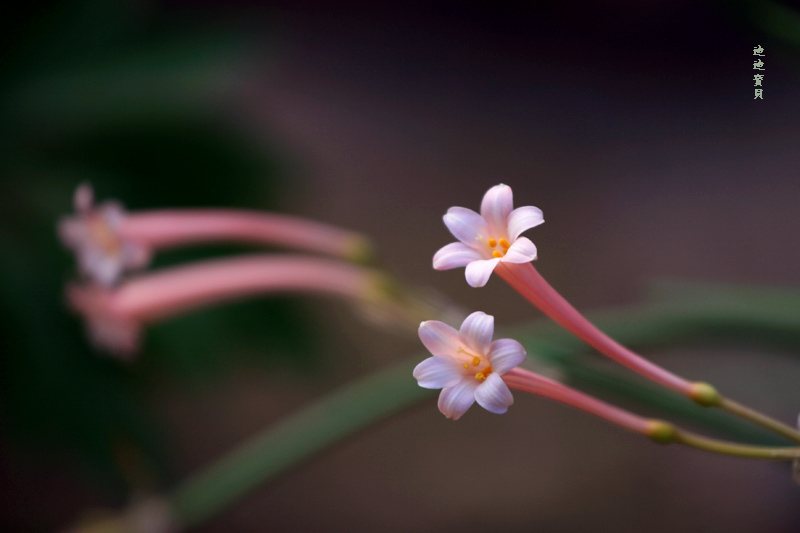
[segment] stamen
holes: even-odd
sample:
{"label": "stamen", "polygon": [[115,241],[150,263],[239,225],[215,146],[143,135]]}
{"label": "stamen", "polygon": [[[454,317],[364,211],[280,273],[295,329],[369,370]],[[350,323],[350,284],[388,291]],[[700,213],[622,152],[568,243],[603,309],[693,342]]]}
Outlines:
{"label": "stamen", "polygon": [[468,363],[464,363],[463,366],[466,369],[468,369],[470,365]]}
{"label": "stamen", "polygon": [[107,222],[99,217],[94,216],[89,219],[89,230],[94,240],[102,249],[106,253],[110,255],[115,255],[121,252],[121,243],[119,238],[109,226]]}
{"label": "stamen", "polygon": [[507,249],[510,247],[510,243],[504,238],[501,238],[499,241],[500,246],[505,249]]}
{"label": "stamen", "polygon": [[497,245],[497,241],[493,238],[490,238],[488,241],[488,246],[492,248],[493,248]]}
{"label": "stamen", "polygon": [[482,382],[483,381],[486,379],[486,375],[482,372],[480,372],[476,374],[475,377],[477,380]]}
{"label": "stamen", "polygon": [[474,356],[472,362],[473,366],[477,366],[480,364],[481,360],[478,356]]}

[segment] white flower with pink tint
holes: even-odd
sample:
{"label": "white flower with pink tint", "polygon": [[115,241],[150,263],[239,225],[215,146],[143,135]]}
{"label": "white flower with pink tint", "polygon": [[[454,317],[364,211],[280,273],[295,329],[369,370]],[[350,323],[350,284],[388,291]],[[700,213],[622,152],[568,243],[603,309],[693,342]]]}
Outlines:
{"label": "white flower with pink tint", "polygon": [[109,201],[95,205],[92,187],[83,183],[76,191],[74,198],[76,215],[63,218],[58,225],[59,236],[64,244],[75,252],[81,274],[90,279],[106,286],[114,285],[124,272],[142,268],[147,265],[150,259],[150,254],[147,249],[133,242],[125,241],[120,237],[119,230],[126,216],[125,210],[120,203]]}
{"label": "white flower with pink tint", "polygon": [[465,275],[468,283],[473,287],[481,287],[485,285],[494,269],[500,262],[517,263],[526,263],[537,259],[537,248],[527,237],[520,237],[521,233],[544,222],[542,211],[532,205],[513,209],[513,195],[510,186],[500,184],[489,189],[482,200],[480,214],[464,207],[451,207],[444,217],[444,222],[452,234],[460,241],[446,245],[437,252],[433,259],[433,267],[438,270],[446,270],[459,267],[466,267]]}
{"label": "white flower with pink tint", "polygon": [[438,403],[440,411],[449,418],[457,420],[476,402],[489,411],[498,414],[505,413],[514,400],[509,389],[501,376],[522,363],[526,357],[526,352],[520,343],[512,339],[499,339],[492,342],[495,318],[482,312],[474,312],[466,318],[458,331],[443,322],[435,321],[423,321],[419,328],[419,336],[424,345],[434,355],[416,366],[413,373],[420,387],[432,389],[442,388]]}

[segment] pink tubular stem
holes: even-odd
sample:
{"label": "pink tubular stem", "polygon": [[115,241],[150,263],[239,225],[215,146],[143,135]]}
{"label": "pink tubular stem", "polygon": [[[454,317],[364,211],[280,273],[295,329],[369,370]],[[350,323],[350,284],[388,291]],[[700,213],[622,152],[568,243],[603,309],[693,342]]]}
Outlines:
{"label": "pink tubular stem", "polygon": [[203,242],[235,241],[274,245],[282,245],[298,249],[311,250],[350,259],[364,251],[365,239],[358,234],[324,224],[290,216],[246,211],[201,209],[135,212],[127,214],[119,229],[120,237],[152,249],[160,249]]}
{"label": "pink tubular stem", "polygon": [[369,293],[370,285],[375,278],[374,271],[336,261],[298,256],[269,254],[201,262],[189,266],[172,268],[131,279],[122,285],[112,293],[110,304],[113,313],[143,322],[151,322],[179,314],[188,309],[207,306],[224,301],[234,300],[258,294],[289,291],[320,292],[344,296],[352,299],[365,298]]}
{"label": "pink tubular stem", "polygon": [[643,418],[611,405],[562,384],[521,368],[514,368],[501,377],[510,388],[544,397],[573,407],[604,419],[612,423],[632,431],[648,436],[650,435],[652,421]]}
{"label": "pink tubular stem", "polygon": [[516,264],[500,262],[495,270],[505,281],[553,320],[585,342],[613,360],[653,381],[692,398],[693,384],[648,361],[610,338],[585,318],[556,291],[547,282],[530,263]]}

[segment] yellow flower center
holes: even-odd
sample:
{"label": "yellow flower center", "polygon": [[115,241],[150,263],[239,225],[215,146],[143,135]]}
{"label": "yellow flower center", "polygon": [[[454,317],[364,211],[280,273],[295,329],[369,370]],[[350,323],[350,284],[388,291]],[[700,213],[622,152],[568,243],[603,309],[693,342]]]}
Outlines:
{"label": "yellow flower center", "polygon": [[485,381],[487,378],[493,371],[490,365],[487,365],[482,371],[477,373],[475,376],[476,379],[481,382]]}
{"label": "yellow flower center", "polygon": [[118,236],[105,220],[101,217],[97,216],[91,216],[87,222],[89,231],[93,240],[106,254],[114,256],[121,254],[122,250],[122,243]]}
{"label": "yellow flower center", "polygon": [[[487,246],[492,250],[492,256],[496,258],[502,258],[507,252],[510,246],[510,244],[507,239],[503,238],[499,239],[499,241],[493,238],[489,238],[486,242]],[[500,249],[494,249],[499,245]]]}
{"label": "yellow flower center", "polygon": [[464,354],[468,357],[472,357],[462,364],[464,370],[469,370],[472,366],[478,372],[473,376],[480,382],[484,382],[493,371],[491,365],[483,357],[473,354],[462,346],[458,348],[457,352]]}

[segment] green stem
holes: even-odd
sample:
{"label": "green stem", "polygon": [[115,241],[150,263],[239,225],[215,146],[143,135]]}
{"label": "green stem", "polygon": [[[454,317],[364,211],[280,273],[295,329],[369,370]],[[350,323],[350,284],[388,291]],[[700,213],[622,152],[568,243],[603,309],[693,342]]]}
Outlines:
{"label": "green stem", "polygon": [[[213,465],[184,482],[168,496],[176,518],[185,527],[197,525],[234,502],[258,485],[285,471],[302,460],[363,428],[423,399],[433,397],[436,392],[418,388],[410,374],[421,357],[404,362],[333,393],[310,407],[267,429]],[[707,337],[712,327],[726,326],[724,332],[727,338],[756,338],[763,343],[797,347],[800,324],[800,294],[749,289],[747,294],[735,294],[736,306],[731,306],[729,289],[712,288],[700,298],[701,287],[691,286],[685,291],[669,287],[670,299],[660,305],[643,306],[609,313],[592,313],[600,325],[624,342],[644,346],[654,346]],[[734,418],[727,420],[717,417],[668,392],[609,370],[590,360],[578,359],[585,351],[585,345],[548,321],[539,321],[519,335],[530,352],[542,356],[572,379],[648,405],[656,405],[674,415],[677,410],[686,418],[744,438],[772,439],[771,433],[757,434]],[[741,447],[680,432],[682,443],[711,451],[779,451],[783,454],[792,454],[785,448]],[[767,454],[764,458],[790,459]]]}
{"label": "green stem", "polygon": [[680,443],[698,449],[718,454],[749,458],[775,460],[794,460],[800,458],[800,448],[773,447],[751,446],[721,441],[700,436],[683,430],[675,429],[673,438],[671,442]]}
{"label": "green stem", "polygon": [[722,398],[718,408],[763,427],[769,429],[794,441],[800,442],[800,434],[797,430],[770,417],[727,398]]}
{"label": "green stem", "polygon": [[346,386],[328,397],[282,422],[270,427],[207,469],[192,477],[172,492],[169,498],[177,520],[186,528],[202,522],[239,498],[257,485],[285,470],[314,453],[359,430],[425,398],[431,397],[437,392],[417,387],[411,371],[418,362],[409,360],[373,375],[353,385]]}
{"label": "green stem", "polygon": [[[800,326],[800,293],[796,291],[678,282],[662,282],[657,287],[656,295],[663,303],[641,307],[637,310],[625,310],[596,313],[593,321],[618,341],[626,344],[651,346],[668,342],[672,344],[713,334],[783,345],[797,346],[797,330]],[[599,369],[583,373],[575,361],[577,339],[569,339],[567,333],[539,324],[534,330],[520,336],[531,338],[531,346],[541,346],[543,354],[552,353],[549,359],[564,370],[569,377],[577,373],[582,381],[594,382]],[[706,403],[796,442],[800,442],[800,432],[781,422],[731,400],[717,395],[716,401]]]}

